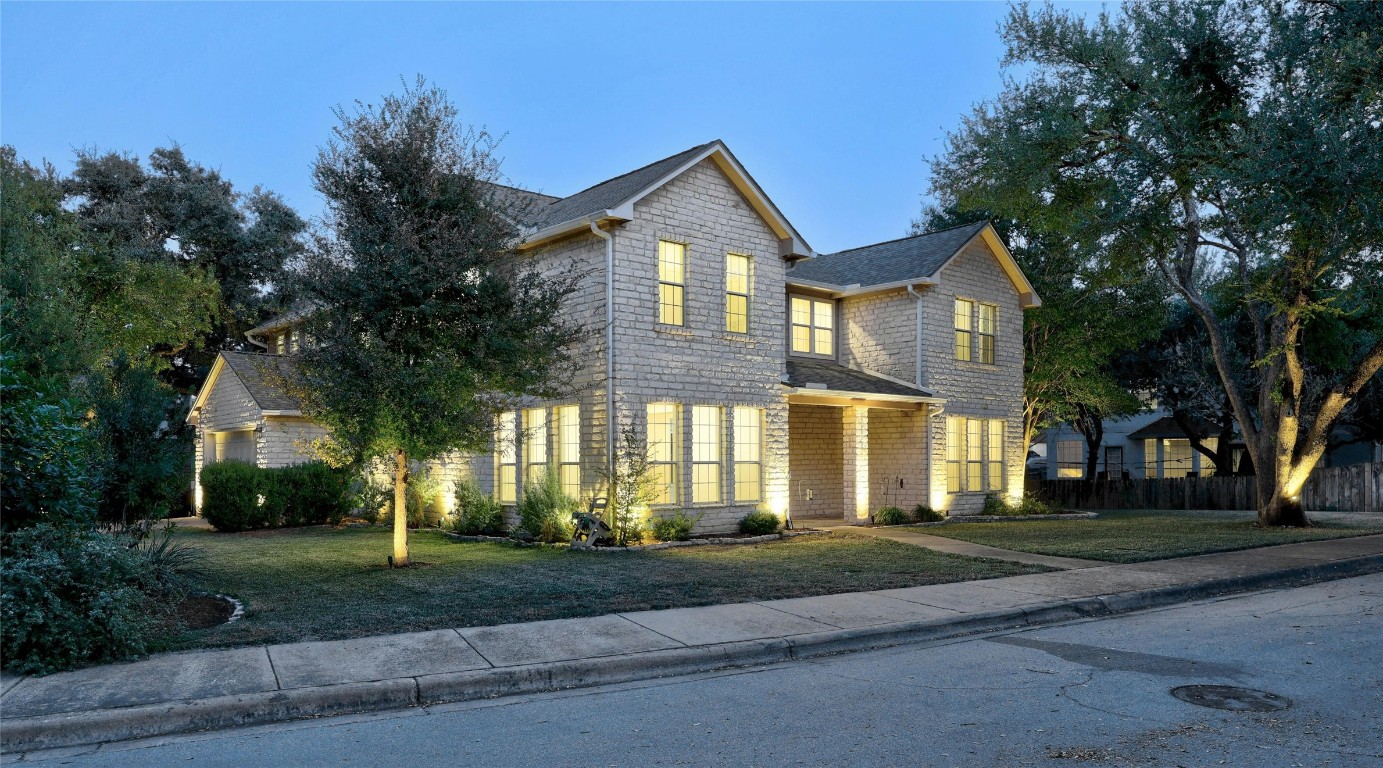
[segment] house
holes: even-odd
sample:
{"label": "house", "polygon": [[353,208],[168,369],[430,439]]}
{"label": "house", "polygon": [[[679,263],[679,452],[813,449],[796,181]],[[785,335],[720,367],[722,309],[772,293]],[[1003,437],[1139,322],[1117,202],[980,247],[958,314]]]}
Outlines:
{"label": "house", "polygon": [[[730,531],[750,511],[865,523],[880,506],[926,504],[943,511],[978,510],[987,492],[1022,495],[1022,312],[1040,301],[991,225],[979,223],[818,256],[722,142],[713,140],[563,198],[512,190],[507,193],[528,196],[535,213],[517,250],[546,269],[577,269],[587,277],[564,311],[594,330],[568,400],[531,402],[498,418],[493,453],[453,457],[435,466],[445,485],[467,474],[509,506],[522,496],[524,485],[549,468],[575,498],[597,496],[621,424],[633,424],[646,435],[660,490],[653,514],[682,509],[700,517],[699,531]],[[249,331],[250,338],[270,355],[222,354],[187,417],[197,428],[196,466],[230,456],[269,466],[304,460],[303,446],[323,433],[253,371],[264,357],[292,354],[296,344],[291,315]]]}

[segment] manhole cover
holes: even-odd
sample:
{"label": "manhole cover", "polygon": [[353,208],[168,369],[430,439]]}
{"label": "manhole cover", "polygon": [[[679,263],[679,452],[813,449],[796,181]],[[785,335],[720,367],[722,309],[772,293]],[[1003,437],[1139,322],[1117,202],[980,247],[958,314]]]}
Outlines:
{"label": "manhole cover", "polygon": [[1238,712],[1266,712],[1283,710],[1291,706],[1291,699],[1268,692],[1240,687],[1217,685],[1188,685],[1171,689],[1170,693],[1178,699],[1195,705]]}

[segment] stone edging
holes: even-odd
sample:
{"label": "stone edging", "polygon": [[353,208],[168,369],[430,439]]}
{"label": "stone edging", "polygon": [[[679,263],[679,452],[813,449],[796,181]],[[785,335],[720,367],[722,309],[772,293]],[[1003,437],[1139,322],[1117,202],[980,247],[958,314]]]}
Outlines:
{"label": "stone edging", "polygon": [[457,541],[502,544],[519,547],[542,547],[558,549],[570,549],[574,551],[611,552],[647,551],[690,546],[754,544],[806,535],[828,535],[831,531],[809,530],[800,530],[742,538],[723,538],[693,539],[682,541],[674,541],[624,547],[573,547],[567,543],[549,544],[537,542],[525,542],[505,537],[464,535],[451,532],[443,532],[447,537]]}

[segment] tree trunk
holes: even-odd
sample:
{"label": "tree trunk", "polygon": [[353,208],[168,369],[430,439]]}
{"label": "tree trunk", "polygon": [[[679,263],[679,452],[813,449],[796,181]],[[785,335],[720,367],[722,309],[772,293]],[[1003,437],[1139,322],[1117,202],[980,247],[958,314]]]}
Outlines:
{"label": "tree trunk", "polygon": [[407,518],[407,463],[406,454],[401,448],[395,451],[393,535],[393,550],[392,563],[393,567],[409,566]]}
{"label": "tree trunk", "polygon": [[1084,438],[1087,446],[1086,463],[1083,479],[1087,482],[1095,481],[1098,470],[1099,450],[1103,441],[1103,421],[1102,414],[1093,409],[1082,406],[1077,406],[1077,416],[1072,425]]}
{"label": "tree trunk", "polygon": [[1279,526],[1302,527],[1310,525],[1302,504],[1300,488],[1292,490],[1278,478],[1272,476],[1268,473],[1260,473],[1257,477],[1258,503],[1258,524],[1263,527],[1275,527]]}

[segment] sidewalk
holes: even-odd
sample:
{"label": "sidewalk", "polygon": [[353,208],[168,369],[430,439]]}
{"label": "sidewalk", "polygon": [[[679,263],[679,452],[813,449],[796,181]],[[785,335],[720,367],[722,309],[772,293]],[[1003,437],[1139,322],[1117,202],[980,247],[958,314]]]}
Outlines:
{"label": "sidewalk", "polygon": [[1154,607],[1234,592],[1312,582],[1383,571],[1383,534],[1135,564],[1109,565],[981,581],[769,601],[317,642],[180,653],[34,678],[0,677],[0,751],[11,753],[356,712],[375,711],[671,676],[738,666],[751,666]]}

